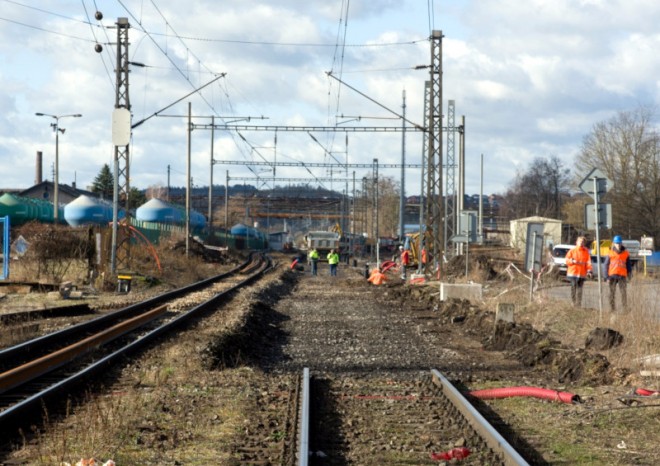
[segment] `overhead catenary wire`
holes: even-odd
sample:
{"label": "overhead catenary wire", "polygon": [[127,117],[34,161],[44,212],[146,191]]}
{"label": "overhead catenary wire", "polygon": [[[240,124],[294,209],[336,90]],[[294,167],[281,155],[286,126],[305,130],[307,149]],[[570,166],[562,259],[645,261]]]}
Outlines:
{"label": "overhead catenary wire", "polygon": [[[99,43],[98,39],[95,32],[84,0],[81,1],[84,11],[87,18],[87,22],[90,28],[90,31],[96,43]],[[103,54],[99,54],[111,87],[114,88],[114,83],[113,76],[104,59]],[[106,37],[106,43],[110,42],[105,29],[101,28],[104,33]],[[94,5],[97,11],[96,1],[94,0]],[[112,59],[110,62],[112,63]]]}
{"label": "overhead catenary wire", "polygon": [[[348,47],[378,47],[397,46],[413,44],[420,41],[360,44],[348,44],[348,19],[350,8],[350,0],[342,1],[342,14],[337,36],[337,41],[333,44],[296,42],[238,41],[219,39],[211,39],[183,36],[178,33],[165,15],[166,11],[160,9],[157,1],[139,2],[134,6],[124,0],[117,1],[128,13],[130,18],[140,25],[136,28],[143,34],[135,34],[142,39],[147,38],[154,43],[160,42],[159,50],[168,57],[173,54],[162,41],[156,37],[163,36],[171,42],[173,38],[181,41],[191,59],[197,59],[197,65],[187,68],[174,56],[170,62],[173,68],[191,84],[198,80],[192,73],[200,75],[205,72],[214,73],[198,57],[192,49],[186,45],[185,41],[193,40],[225,42],[234,42],[238,44],[259,45],[312,47],[333,47],[336,51],[335,71],[341,76],[344,72],[344,61]],[[93,21],[94,12],[85,0],[81,0],[81,4],[84,10],[86,20],[76,20],[80,23],[88,25],[90,38],[77,37],[91,43],[110,43],[107,30],[108,29]],[[167,29],[164,35],[160,32],[155,32],[143,20],[150,17],[144,15],[145,9],[152,5],[165,22]],[[227,103],[229,107],[233,108],[231,96],[235,93],[229,89],[229,81],[223,80],[218,87],[222,93],[222,104]],[[249,155],[249,149],[237,138],[235,133],[229,132],[244,157]],[[219,113],[217,103],[209,99],[207,93],[203,98],[215,114]],[[103,54],[103,64],[110,83],[112,84],[111,71],[108,65],[107,56]],[[38,8],[34,9],[40,11],[70,20],[75,20],[67,16]],[[341,85],[339,86],[336,104],[336,109],[340,108]],[[18,1],[0,0],[9,3],[21,5]],[[103,7],[102,2],[93,1],[94,7],[98,3]],[[107,47],[107,52],[111,53],[112,47]],[[332,146],[328,146],[328,151],[333,151]],[[105,39],[100,35],[105,33]],[[149,78],[154,79],[153,75]]]}

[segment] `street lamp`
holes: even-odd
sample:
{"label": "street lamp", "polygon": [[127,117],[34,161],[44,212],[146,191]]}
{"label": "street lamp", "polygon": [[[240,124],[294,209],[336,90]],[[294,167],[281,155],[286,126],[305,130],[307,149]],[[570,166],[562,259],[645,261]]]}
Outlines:
{"label": "street lamp", "polygon": [[54,212],[53,214],[54,224],[58,223],[59,217],[58,207],[59,183],[59,133],[65,134],[65,129],[59,127],[59,118],[70,117],[78,118],[83,116],[80,114],[54,115],[37,112],[39,113],[35,113],[36,116],[45,116],[53,118],[56,121],[50,125],[53,129],[56,135],[55,162],[53,201]]}

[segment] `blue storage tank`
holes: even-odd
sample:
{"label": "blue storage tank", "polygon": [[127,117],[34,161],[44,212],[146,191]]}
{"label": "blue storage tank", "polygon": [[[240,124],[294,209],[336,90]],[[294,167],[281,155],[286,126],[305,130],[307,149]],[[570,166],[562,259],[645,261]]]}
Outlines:
{"label": "blue storage tank", "polygon": [[194,230],[203,229],[206,225],[206,217],[198,211],[192,210],[190,212],[190,227]]}
{"label": "blue storage tank", "polygon": [[235,236],[237,240],[236,245],[237,249],[263,249],[266,247],[267,243],[265,234],[256,228],[249,227],[240,223],[233,226],[230,230],[231,235]]}
{"label": "blue storage tank", "polygon": [[[90,197],[86,195],[82,195],[64,207],[64,217],[67,223],[72,226],[92,225],[99,225],[106,224],[112,221],[113,217],[113,207],[110,202]],[[123,210],[118,211],[118,218],[122,219],[125,215]]]}
{"label": "blue storage tank", "polygon": [[[185,223],[185,209],[181,207],[156,198],[153,198],[141,206],[136,209],[136,219],[142,221],[169,224],[181,224]],[[200,229],[205,227],[206,223],[205,216],[194,210],[190,210],[190,224],[192,229]]]}
{"label": "blue storage tank", "polygon": [[185,219],[185,210],[181,208],[156,198],[153,198],[136,209],[136,219],[143,221],[172,224],[182,223]]}
{"label": "blue storage tank", "polygon": [[234,225],[230,230],[231,235],[246,237],[244,236],[248,236],[248,232],[250,232],[252,237],[254,233],[250,231],[255,229],[252,229],[245,225],[241,223],[238,224]]}

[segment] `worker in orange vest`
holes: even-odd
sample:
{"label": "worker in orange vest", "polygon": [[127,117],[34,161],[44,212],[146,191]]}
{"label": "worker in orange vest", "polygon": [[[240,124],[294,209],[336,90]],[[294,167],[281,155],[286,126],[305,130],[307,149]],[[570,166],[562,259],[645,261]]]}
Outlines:
{"label": "worker in orange vest", "polygon": [[592,274],[591,256],[589,251],[585,246],[585,237],[581,236],[576,239],[576,246],[569,250],[566,256],[567,274],[567,278],[570,282],[571,286],[571,297],[573,305],[579,307],[582,305],[582,299],[583,285],[586,278],[590,278]]}
{"label": "worker in orange vest", "polygon": [[621,236],[615,235],[613,239],[611,248],[604,262],[605,274],[605,281],[609,282],[609,298],[611,311],[616,311],[616,286],[620,287],[622,305],[625,311],[627,304],[627,292],[626,287],[628,278],[631,274],[632,268],[629,252],[623,245]]}
{"label": "worker in orange vest", "polygon": [[386,280],[386,275],[381,272],[379,268],[374,268],[376,269],[373,269],[369,278],[368,277],[368,281],[375,285],[379,285],[383,284]]}
{"label": "worker in orange vest", "polygon": [[406,269],[410,264],[410,251],[406,249],[402,246],[399,247],[400,252],[401,266],[401,277],[404,281],[406,278]]}

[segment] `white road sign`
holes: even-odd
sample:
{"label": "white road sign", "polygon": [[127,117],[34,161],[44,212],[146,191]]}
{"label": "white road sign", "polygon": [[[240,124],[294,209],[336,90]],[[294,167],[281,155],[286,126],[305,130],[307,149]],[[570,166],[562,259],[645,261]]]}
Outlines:
{"label": "white road sign", "polygon": [[[604,175],[598,168],[594,168],[578,185],[583,192],[596,200],[596,196],[601,196],[613,188],[613,182]],[[594,179],[596,182],[596,192],[594,192]]]}

